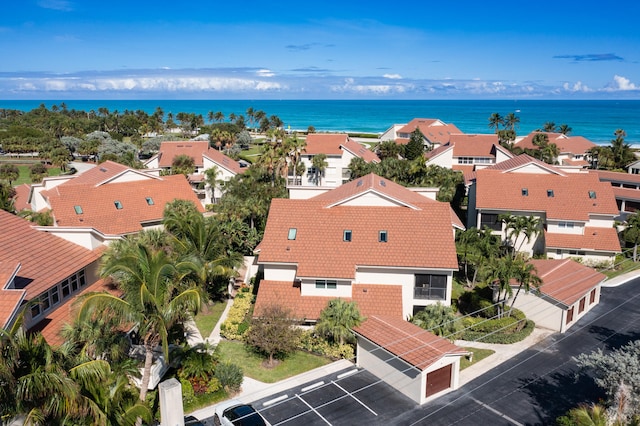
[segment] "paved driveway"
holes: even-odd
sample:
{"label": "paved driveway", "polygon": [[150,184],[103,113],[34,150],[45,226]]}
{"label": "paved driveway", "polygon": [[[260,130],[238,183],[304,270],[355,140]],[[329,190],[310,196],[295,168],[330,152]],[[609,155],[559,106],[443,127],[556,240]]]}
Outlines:
{"label": "paved driveway", "polygon": [[581,402],[593,402],[604,395],[589,378],[576,378],[576,367],[572,357],[601,348],[606,351],[640,338],[640,278],[619,287],[603,289],[600,304],[588,313],[564,335],[555,334],[457,390],[421,407],[365,371],[346,376],[339,373],[327,376],[314,383],[308,383],[255,402],[254,406],[274,425],[351,425],[355,424],[376,425],[545,425],[554,424],[556,418]]}

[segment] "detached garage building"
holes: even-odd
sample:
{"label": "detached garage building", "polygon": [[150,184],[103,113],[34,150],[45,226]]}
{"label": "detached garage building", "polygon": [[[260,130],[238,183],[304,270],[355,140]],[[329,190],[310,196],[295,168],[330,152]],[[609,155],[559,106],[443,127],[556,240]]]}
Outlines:
{"label": "detached garage building", "polygon": [[450,342],[400,318],[377,316],[370,316],[364,323],[354,329],[357,339],[357,365],[366,369],[419,404],[423,404],[446,391],[457,389],[459,381],[460,358],[468,352]]}

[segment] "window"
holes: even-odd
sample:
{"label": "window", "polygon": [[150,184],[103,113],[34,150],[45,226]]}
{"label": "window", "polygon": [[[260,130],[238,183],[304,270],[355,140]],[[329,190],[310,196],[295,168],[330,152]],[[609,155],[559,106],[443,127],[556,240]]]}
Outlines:
{"label": "window", "polygon": [[423,274],[417,274],[415,277],[414,298],[418,299],[441,300],[446,300],[447,292],[447,275]]}
{"label": "window", "polygon": [[117,209],[119,210],[123,208],[122,203],[120,201],[116,200],[115,202],[114,200],[114,204],[116,208]]}
{"label": "window", "polygon": [[378,241],[381,242],[386,243],[387,241],[387,236],[388,238],[387,232],[386,230],[382,230],[380,231],[379,232],[379,237]]}
{"label": "window", "polygon": [[65,298],[69,296],[70,294],[70,290],[69,281],[68,279],[64,281],[63,281],[61,285],[62,293],[62,297]]}
{"label": "window", "polygon": [[350,242],[352,239],[352,231],[350,230],[344,230],[343,235],[343,241],[348,242]]}
{"label": "window", "polygon": [[458,164],[473,164],[473,158],[471,157],[459,157],[458,160]]}
{"label": "window", "polygon": [[552,189],[548,189],[547,192],[547,197],[551,198],[554,197],[554,191]]}
{"label": "window", "polygon": [[486,226],[495,231],[502,231],[502,224],[498,218],[498,214],[494,214],[482,213],[480,221],[480,229],[482,229]]}
{"label": "window", "polygon": [[316,280],[315,285],[316,289],[336,289],[337,287],[337,281],[333,280]]}
{"label": "window", "polygon": [[153,201],[152,197],[146,197],[146,201],[149,206],[154,205],[154,201]]}
{"label": "window", "polygon": [[522,194],[522,196],[528,196],[528,188],[522,188],[521,192]]}
{"label": "window", "polygon": [[71,286],[72,292],[73,292],[77,291],[78,287],[78,283],[77,276],[73,275],[75,276],[70,277]]}
{"label": "window", "polygon": [[295,240],[297,235],[297,228],[290,228],[288,232],[288,240]]}
{"label": "window", "polygon": [[574,227],[574,223],[572,222],[559,222],[558,224],[559,228],[567,228],[571,229]]}
{"label": "window", "polygon": [[594,191],[589,191],[589,198],[592,199],[596,199],[596,192]]}
{"label": "window", "polygon": [[83,214],[83,211],[81,206],[77,205],[75,206],[74,207],[75,213],[78,214]]}
{"label": "window", "polygon": [[59,295],[59,291],[57,286],[50,290],[51,301],[54,305],[58,303],[60,300]]}
{"label": "window", "polygon": [[569,253],[569,255],[585,256],[585,251],[570,250]]}
{"label": "window", "polygon": [[41,312],[39,303],[37,303],[31,306],[31,314],[32,318],[35,318],[40,315]]}

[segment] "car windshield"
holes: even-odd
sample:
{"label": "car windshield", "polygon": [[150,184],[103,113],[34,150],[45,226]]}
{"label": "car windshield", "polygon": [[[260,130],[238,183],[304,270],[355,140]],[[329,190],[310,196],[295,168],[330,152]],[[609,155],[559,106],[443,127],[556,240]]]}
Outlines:
{"label": "car windshield", "polygon": [[237,426],[267,426],[263,419],[255,410],[252,406],[248,405],[238,405],[240,406],[233,407],[229,409],[224,412],[224,417],[225,417],[232,421],[233,424]]}

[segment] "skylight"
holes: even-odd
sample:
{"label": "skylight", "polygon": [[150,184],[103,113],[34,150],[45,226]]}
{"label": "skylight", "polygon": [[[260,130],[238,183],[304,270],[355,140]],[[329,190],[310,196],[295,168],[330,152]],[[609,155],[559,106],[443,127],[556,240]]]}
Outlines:
{"label": "skylight", "polygon": [[380,230],[379,233],[379,242],[381,242],[386,243],[388,240],[388,235],[386,230]]}
{"label": "skylight", "polygon": [[76,214],[83,214],[83,211],[81,206],[77,205],[75,205],[74,208]]}
{"label": "skylight", "polygon": [[547,192],[547,197],[552,198],[550,197],[554,197],[554,191],[552,189],[548,189]]}
{"label": "skylight", "polygon": [[589,191],[589,198],[592,199],[596,199],[596,192],[594,191]]}
{"label": "skylight", "polygon": [[362,186],[363,183],[362,180],[359,180],[356,185],[358,187]]}
{"label": "skylight", "polygon": [[150,197],[146,197],[146,201],[149,206],[154,205],[154,202],[152,198]]}
{"label": "skylight", "polygon": [[352,239],[352,231],[350,230],[344,230],[343,235],[343,241],[348,242],[350,242]]}
{"label": "skylight", "polygon": [[115,200],[114,202],[115,208],[119,210],[123,208],[123,207],[122,203],[118,200]]}
{"label": "skylight", "polygon": [[297,235],[297,228],[289,228],[288,235],[288,240],[295,240]]}
{"label": "skylight", "polygon": [[522,188],[522,196],[528,196],[528,188]]}

